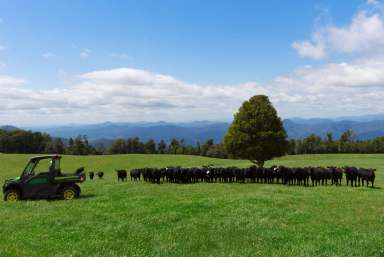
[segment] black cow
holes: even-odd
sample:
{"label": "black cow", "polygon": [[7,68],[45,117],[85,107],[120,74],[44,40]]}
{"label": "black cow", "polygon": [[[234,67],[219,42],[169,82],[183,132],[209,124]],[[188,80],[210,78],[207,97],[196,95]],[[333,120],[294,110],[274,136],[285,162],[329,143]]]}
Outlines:
{"label": "black cow", "polygon": [[350,182],[351,186],[357,186],[358,170],[356,167],[345,167],[344,170],[344,172],[346,176],[347,186],[348,186]]}
{"label": "black cow", "polygon": [[257,172],[257,167],[254,165],[246,169],[245,170],[245,176],[247,180],[248,178],[248,181],[254,183],[256,182]]}
{"label": "black cow", "polygon": [[125,170],[116,170],[117,174],[118,181],[127,181],[127,171]]}
{"label": "black cow", "polygon": [[269,183],[267,184],[273,183],[274,177],[274,167],[272,168],[264,168],[264,183]]}
{"label": "black cow", "polygon": [[104,175],[104,172],[99,171],[98,173],[97,171],[97,177],[98,175],[99,179],[102,179]]}
{"label": "black cow", "polygon": [[300,185],[308,186],[309,182],[310,171],[306,168],[296,168],[295,171],[296,182],[299,186]]}
{"label": "black cow", "polygon": [[264,169],[261,167],[257,167],[256,170],[256,182],[259,183],[263,183],[264,177]]}
{"label": "black cow", "polygon": [[335,186],[341,185],[343,173],[343,169],[335,167],[329,167],[330,171],[331,169],[332,179],[332,185],[337,185]]}
{"label": "black cow", "polygon": [[323,169],[319,167],[315,168],[310,168],[310,177],[312,182],[312,186],[316,186],[320,183],[324,176],[323,171]]}
{"label": "black cow", "polygon": [[92,171],[90,171],[89,174],[90,179],[93,180],[93,179],[95,175],[96,174]]}
{"label": "black cow", "polygon": [[374,184],[375,176],[375,169],[369,169],[361,168],[357,170],[357,174],[359,182],[360,185],[360,179],[362,183],[362,186],[364,186],[364,181],[366,181],[366,185],[367,187],[369,186],[369,182],[371,182],[373,188]]}
{"label": "black cow", "polygon": [[133,169],[135,170],[131,170],[130,173],[131,181],[138,181],[136,180],[140,181],[141,177],[141,171],[137,169]]}
{"label": "black cow", "polygon": [[246,174],[245,169],[237,168],[233,168],[233,173],[235,174],[236,182],[241,183],[245,183]]}
{"label": "black cow", "polygon": [[281,179],[281,183],[284,184],[288,184],[289,180],[289,168],[288,168],[284,166],[274,167],[275,173],[279,174],[279,176]]}

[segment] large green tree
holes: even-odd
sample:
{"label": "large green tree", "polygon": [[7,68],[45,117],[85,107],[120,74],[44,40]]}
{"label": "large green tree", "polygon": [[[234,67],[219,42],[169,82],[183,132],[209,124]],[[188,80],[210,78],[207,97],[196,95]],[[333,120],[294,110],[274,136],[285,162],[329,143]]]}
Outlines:
{"label": "large green tree", "polygon": [[239,110],[234,116],[234,120],[228,130],[224,139],[224,143],[229,154],[237,158],[247,159],[256,164],[262,167],[266,161],[275,157],[283,156],[287,151],[288,146],[287,135],[281,120],[278,116],[276,111],[266,95],[256,95],[243,103]]}

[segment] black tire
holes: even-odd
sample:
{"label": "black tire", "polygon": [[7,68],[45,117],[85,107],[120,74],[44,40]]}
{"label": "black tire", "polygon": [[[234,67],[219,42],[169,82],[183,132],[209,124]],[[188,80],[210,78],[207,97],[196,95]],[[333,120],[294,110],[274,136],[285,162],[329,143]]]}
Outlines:
{"label": "black tire", "polygon": [[60,197],[65,200],[72,200],[79,197],[79,191],[73,186],[64,186],[60,191]]}
{"label": "black tire", "polygon": [[20,200],[21,199],[21,195],[19,191],[15,189],[10,189],[12,190],[7,190],[4,194],[4,201],[11,202],[16,202]]}

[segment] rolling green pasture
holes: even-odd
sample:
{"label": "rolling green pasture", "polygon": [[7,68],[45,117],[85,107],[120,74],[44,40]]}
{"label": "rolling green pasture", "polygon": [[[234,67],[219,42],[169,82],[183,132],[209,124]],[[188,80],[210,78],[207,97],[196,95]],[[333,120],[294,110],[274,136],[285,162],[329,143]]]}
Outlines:
{"label": "rolling green pasture", "polygon": [[[384,155],[340,155],[312,155],[290,156],[268,162],[267,165],[280,164],[289,166],[348,165],[377,168],[376,188],[353,188],[345,186],[345,178],[342,187],[328,186],[311,187],[255,184],[209,184],[205,183],[182,185],[176,184],[118,183],[114,169],[119,168],[156,167],[178,165],[187,167],[211,164],[219,166],[249,166],[248,161],[221,160],[192,156],[148,155],[88,156],[84,157],[64,156],[61,167],[66,171],[73,171],[80,166],[95,170],[106,171],[105,179],[87,180],[82,186],[82,197],[74,201],[51,200],[27,201],[11,204],[0,201],[0,256],[26,256],[30,257],[57,256],[236,256],[384,256]],[[25,165],[29,156],[0,154],[0,180],[18,176]]]}

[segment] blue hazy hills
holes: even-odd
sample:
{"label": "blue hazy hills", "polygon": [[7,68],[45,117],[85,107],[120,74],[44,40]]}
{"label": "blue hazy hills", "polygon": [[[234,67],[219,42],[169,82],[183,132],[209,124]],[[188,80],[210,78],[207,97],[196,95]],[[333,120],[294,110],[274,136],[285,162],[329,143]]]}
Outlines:
{"label": "blue hazy hills", "polygon": [[[158,122],[138,122],[134,123],[116,122],[109,122],[94,124],[81,125],[77,124],[57,126],[44,126],[26,127],[22,128],[49,133],[51,136],[64,138],[75,137],[78,135],[87,135],[90,140],[94,142],[98,142],[107,144],[114,139],[121,138],[138,137],[143,140],[153,139],[157,141],[161,139],[169,141],[173,138],[184,139],[186,143],[190,143],[203,142],[211,138],[216,142],[220,142],[227,130],[230,122],[202,121],[197,121],[181,123],[176,123],[160,121]],[[342,133],[348,129],[352,129],[356,139],[369,139],[380,136],[384,136],[384,114],[350,117],[344,117],[332,119],[322,119],[318,118],[312,119],[295,118],[285,119],[283,122],[289,138],[302,138],[307,136],[312,133],[323,137],[328,133],[332,133],[334,138],[338,138]],[[16,127],[6,125],[6,129],[13,129]]]}

